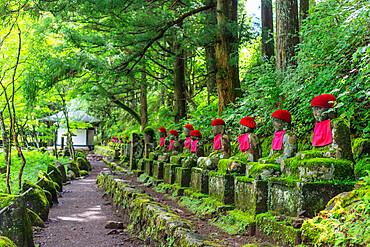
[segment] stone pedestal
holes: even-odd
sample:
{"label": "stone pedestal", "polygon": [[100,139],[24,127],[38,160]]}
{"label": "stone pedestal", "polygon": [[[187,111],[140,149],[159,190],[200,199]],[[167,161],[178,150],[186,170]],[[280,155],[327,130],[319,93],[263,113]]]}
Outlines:
{"label": "stone pedestal", "polygon": [[164,164],[164,176],[163,178],[165,183],[170,184],[174,184],[176,180],[176,169],[177,167],[181,167],[182,166],[178,164],[174,164],[170,163],[171,164]]}
{"label": "stone pedestal", "polygon": [[296,180],[280,178],[270,178],[268,185],[269,189],[268,196],[268,211],[275,211],[281,214],[289,216],[297,216],[297,212],[305,211],[304,216],[309,217],[313,217],[318,213],[325,208],[326,204],[335,196],[343,192],[353,190],[353,184],[341,184],[322,182],[301,182],[300,180]]}
{"label": "stone pedestal", "polygon": [[199,193],[208,194],[209,192],[209,187],[208,189],[209,183],[209,170],[204,170],[200,168],[196,167],[192,168],[191,180],[191,182],[190,186],[192,191]]}
{"label": "stone pedestal", "polygon": [[235,208],[242,211],[246,212],[252,215],[255,215],[269,211],[267,205],[268,191],[268,181],[250,179],[250,178],[243,176],[241,177],[236,177],[235,182]]}
{"label": "stone pedestal", "polygon": [[139,159],[143,158],[144,150],[144,142],[137,133],[133,133],[132,136],[132,140],[130,150],[130,170],[136,170],[137,168],[137,164]]}
{"label": "stone pedestal", "polygon": [[164,169],[164,163],[160,161],[154,161],[153,164],[153,177],[157,179],[163,179]]}
{"label": "stone pedestal", "polygon": [[144,168],[145,173],[149,176],[153,176],[153,160],[149,159],[145,161],[144,166],[145,170]]}
{"label": "stone pedestal", "polygon": [[191,174],[191,168],[188,168],[176,167],[176,183],[181,187],[188,187],[190,186]]}
{"label": "stone pedestal", "polygon": [[234,175],[227,174],[216,172],[210,172],[209,175],[209,195],[224,204],[233,204],[234,202],[234,191],[235,185],[234,181],[235,177]]}

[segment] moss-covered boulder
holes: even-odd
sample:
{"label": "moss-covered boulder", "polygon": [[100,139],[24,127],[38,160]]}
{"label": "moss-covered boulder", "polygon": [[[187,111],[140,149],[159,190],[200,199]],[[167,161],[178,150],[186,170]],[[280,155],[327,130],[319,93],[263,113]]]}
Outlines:
{"label": "moss-covered boulder", "polygon": [[60,193],[63,189],[63,178],[61,173],[59,169],[58,169],[53,165],[49,164],[47,167],[47,173],[48,173],[50,178],[56,183],[58,184],[57,189]]}
{"label": "moss-covered boulder", "polygon": [[43,193],[44,192],[47,199],[49,203],[50,207],[52,207],[53,203],[52,196],[50,192],[46,190],[43,189]]}
{"label": "moss-covered boulder", "polygon": [[76,176],[74,172],[71,170],[69,170],[67,174],[67,179],[70,180],[76,180]]}
{"label": "moss-covered boulder", "polygon": [[281,169],[283,173],[290,177],[295,178],[300,178],[320,180],[325,181],[334,180],[334,179],[338,180],[353,179],[354,174],[353,167],[353,162],[349,160],[342,159],[324,158],[316,158],[302,159],[298,156],[292,158],[284,160],[281,165]]}
{"label": "moss-covered boulder", "polygon": [[[6,205],[6,210],[1,210],[4,209],[0,207],[0,236],[4,236],[10,239],[16,246],[29,247],[34,247],[33,237],[33,233],[25,202],[21,196],[14,196],[13,199],[14,199],[7,207]],[[1,198],[8,197],[0,195],[0,202]]]}
{"label": "moss-covered boulder", "polygon": [[73,171],[76,177],[80,177],[80,171],[79,167],[76,162],[72,161],[73,162],[69,162],[67,165],[68,172],[69,170]]}
{"label": "moss-covered boulder", "polygon": [[32,226],[43,227],[41,228],[45,227],[44,221],[39,217],[36,213],[29,209],[27,209],[27,212],[30,219],[31,226]]}
{"label": "moss-covered boulder", "polygon": [[88,171],[84,170],[80,170],[80,175],[82,176],[86,176],[90,175]]}
{"label": "moss-covered boulder", "polygon": [[268,164],[270,163],[264,164],[256,162],[249,162],[246,166],[246,176],[249,177],[249,176],[254,177],[260,176],[263,179],[268,178],[279,173],[280,173],[280,165],[276,164]]}
{"label": "moss-covered boulder", "polygon": [[59,161],[57,159],[55,162],[55,167],[61,172],[62,178],[62,183],[66,183],[67,181],[65,166]]}
{"label": "moss-covered boulder", "polygon": [[[24,194],[24,199],[26,203],[26,207],[34,212],[45,222],[48,218],[50,204],[46,195],[43,189],[39,186],[27,180],[24,180],[22,184],[22,192],[29,191],[27,192],[29,193]],[[31,188],[33,190],[27,191]]]}
{"label": "moss-covered boulder", "polygon": [[91,165],[89,161],[82,157],[78,157],[77,159],[77,163],[80,170],[84,170],[87,171],[93,170],[91,168]]}
{"label": "moss-covered boulder", "polygon": [[78,150],[76,153],[75,157],[77,158],[80,157],[86,159],[87,159],[85,152],[81,150]]}
{"label": "moss-covered boulder", "polygon": [[57,191],[56,189],[58,185],[58,184],[53,181],[45,171],[39,171],[39,172],[38,176],[39,180],[37,183],[37,185],[38,185],[45,190],[49,191],[51,194],[53,203],[58,203],[57,195]]}
{"label": "moss-covered boulder", "polygon": [[9,238],[2,236],[0,236],[0,246],[3,247],[17,247]]}

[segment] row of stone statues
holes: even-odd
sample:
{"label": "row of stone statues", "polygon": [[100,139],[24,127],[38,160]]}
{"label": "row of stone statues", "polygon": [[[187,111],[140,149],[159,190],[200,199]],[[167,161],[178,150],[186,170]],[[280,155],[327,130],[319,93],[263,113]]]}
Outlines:
{"label": "row of stone statues", "polygon": [[[168,136],[166,128],[163,127],[159,128],[160,142],[157,151],[170,155],[178,155],[191,156],[191,158],[184,158],[183,164],[187,164],[190,166],[198,166],[203,169],[216,170],[219,160],[224,159],[229,159],[231,155],[230,138],[225,131],[226,124],[224,120],[215,118],[212,122],[212,128],[214,139],[212,152],[205,158],[201,132],[188,123],[184,128],[185,140],[179,140],[179,133],[175,130],[170,130]],[[257,162],[265,164],[270,163],[284,165],[284,160],[293,157],[297,155],[298,144],[297,137],[291,128],[291,122],[292,118],[289,111],[279,109],[271,114],[273,126],[275,131],[270,152],[268,157],[261,157],[262,153],[262,149],[259,139],[254,133],[256,126],[255,120],[251,117],[245,117],[240,120],[240,134],[238,137],[239,148],[240,152],[237,159],[249,162]],[[349,128],[342,119],[336,117],[336,110],[337,100],[332,94],[323,94],[312,99],[311,106],[316,122],[312,140],[313,149],[319,151],[315,154],[315,158],[323,157],[327,158],[353,160],[351,148]],[[244,169],[245,165],[241,168],[235,165],[228,169],[229,172],[237,172]]]}

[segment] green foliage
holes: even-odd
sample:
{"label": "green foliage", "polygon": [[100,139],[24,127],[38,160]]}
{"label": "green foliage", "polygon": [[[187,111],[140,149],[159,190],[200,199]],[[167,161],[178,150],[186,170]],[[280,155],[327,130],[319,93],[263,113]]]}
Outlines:
{"label": "green foliage", "polygon": [[254,216],[250,215],[247,213],[237,210],[231,210],[233,211],[228,211],[224,214],[218,217],[211,220],[209,221],[229,234],[233,235],[240,234],[244,234],[247,232],[247,228],[252,226],[255,222]]}
{"label": "green foliage", "polygon": [[[54,164],[56,159],[51,155],[47,152],[43,153],[36,151],[24,151],[23,153],[27,162],[24,170],[23,177],[24,180],[28,180],[34,183],[37,182],[39,170],[47,171],[48,164]],[[19,169],[21,165],[21,159],[17,156],[16,152],[12,152],[12,162],[10,178],[10,183],[13,193],[17,193],[19,191],[17,179],[18,179],[18,175]],[[0,180],[0,193],[6,193],[5,180]],[[58,160],[62,163],[68,162],[68,158],[59,158]],[[0,164],[4,164],[4,156],[0,154]]]}

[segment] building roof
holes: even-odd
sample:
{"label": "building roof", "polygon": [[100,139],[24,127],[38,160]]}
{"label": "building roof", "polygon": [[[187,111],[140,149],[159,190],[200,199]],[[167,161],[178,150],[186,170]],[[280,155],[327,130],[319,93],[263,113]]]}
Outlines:
{"label": "building roof", "polygon": [[[100,123],[100,120],[89,115],[85,112],[80,110],[76,110],[78,111],[72,111],[68,112],[68,114],[69,120],[73,121],[89,123],[93,124],[97,124]],[[63,111],[61,111],[56,114],[46,117],[42,118],[41,120],[45,122],[58,122],[64,120],[64,115]]]}

